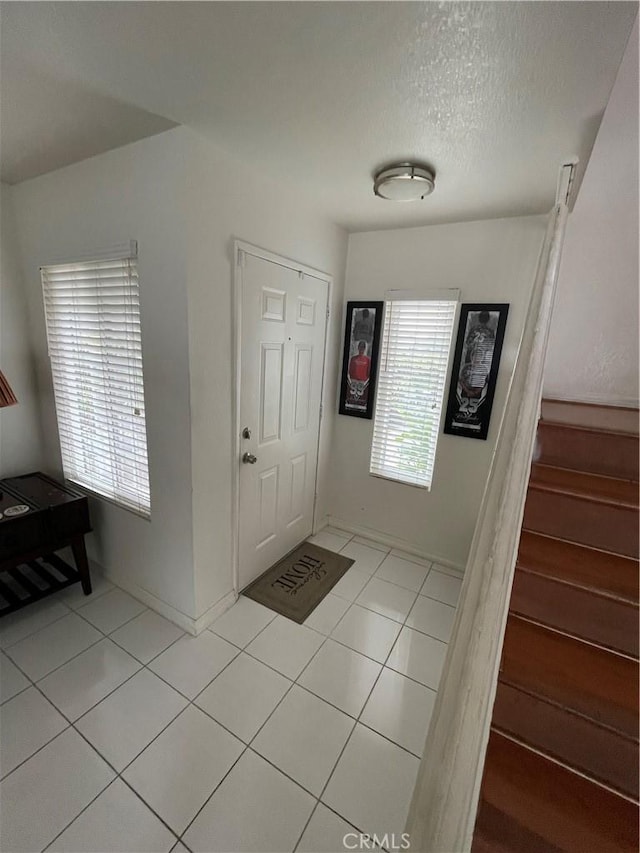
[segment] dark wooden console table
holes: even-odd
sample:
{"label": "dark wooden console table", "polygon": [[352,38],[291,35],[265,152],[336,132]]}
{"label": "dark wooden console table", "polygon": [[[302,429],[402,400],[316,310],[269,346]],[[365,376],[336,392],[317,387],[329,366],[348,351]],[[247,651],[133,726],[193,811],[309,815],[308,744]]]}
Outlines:
{"label": "dark wooden console table", "polygon": [[[87,497],[80,492],[40,472],[0,480],[0,616],[5,615],[79,581],[85,594],[91,594],[91,580],[83,536],[91,530]],[[71,547],[76,567],[71,566],[54,553],[67,546]]]}

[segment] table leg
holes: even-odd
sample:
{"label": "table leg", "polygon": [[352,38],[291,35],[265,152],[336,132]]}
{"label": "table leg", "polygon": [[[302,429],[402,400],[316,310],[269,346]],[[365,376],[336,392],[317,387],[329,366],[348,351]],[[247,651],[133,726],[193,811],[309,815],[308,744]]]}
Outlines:
{"label": "table leg", "polygon": [[82,588],[85,595],[91,594],[92,590],[89,567],[84,540],[84,536],[81,535],[74,538],[71,543],[72,550],[77,569],[80,575]]}

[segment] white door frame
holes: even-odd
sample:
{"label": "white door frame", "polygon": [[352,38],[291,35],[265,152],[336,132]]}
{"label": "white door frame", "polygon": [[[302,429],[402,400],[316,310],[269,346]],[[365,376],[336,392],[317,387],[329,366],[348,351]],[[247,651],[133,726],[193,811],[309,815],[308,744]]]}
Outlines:
{"label": "white door frame", "polygon": [[242,335],[242,283],[243,253],[267,261],[328,283],[321,385],[321,410],[318,431],[318,442],[316,468],[314,482],[314,503],[312,525],[312,532],[316,532],[317,493],[320,452],[320,435],[323,419],[324,399],[327,347],[333,279],[331,275],[306,265],[240,240],[234,240],[234,253],[232,343],[232,535],[232,555],[233,589],[237,597],[239,592],[240,480],[240,466],[239,462],[241,453],[240,415],[242,365],[241,353]]}

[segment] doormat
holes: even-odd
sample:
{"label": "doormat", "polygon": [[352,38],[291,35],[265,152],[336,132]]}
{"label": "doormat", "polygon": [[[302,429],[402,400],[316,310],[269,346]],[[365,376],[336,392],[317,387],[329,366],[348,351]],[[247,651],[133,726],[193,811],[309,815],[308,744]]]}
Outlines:
{"label": "doormat", "polygon": [[354,560],[310,543],[303,543],[265,572],[242,591],[242,594],[286,617],[301,624],[308,617],[354,562]]}

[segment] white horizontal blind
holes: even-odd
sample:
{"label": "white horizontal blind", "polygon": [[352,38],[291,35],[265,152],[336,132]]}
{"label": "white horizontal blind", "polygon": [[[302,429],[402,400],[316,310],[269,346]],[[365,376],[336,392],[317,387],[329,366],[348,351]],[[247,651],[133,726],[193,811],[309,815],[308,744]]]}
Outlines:
{"label": "white horizontal blind", "polygon": [[457,302],[447,300],[403,300],[386,302],[370,467],[370,474],[429,489],[431,485],[453,325]]}
{"label": "white horizontal blind", "polygon": [[150,516],[150,504],[137,265],[134,257],[117,257],[105,260],[50,266],[41,268],[48,339],[64,473],[68,479],[142,515]]}

